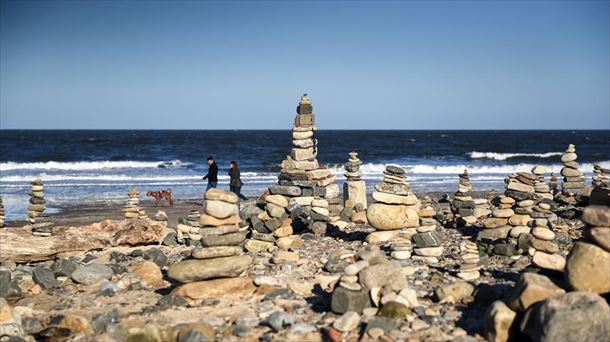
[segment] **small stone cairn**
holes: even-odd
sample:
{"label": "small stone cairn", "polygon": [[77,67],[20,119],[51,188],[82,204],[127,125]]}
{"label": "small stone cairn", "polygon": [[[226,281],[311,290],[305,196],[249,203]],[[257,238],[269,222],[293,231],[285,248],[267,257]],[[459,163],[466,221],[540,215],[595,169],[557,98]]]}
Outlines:
{"label": "small stone cairn", "polygon": [[158,210],[156,214],[154,216],[155,221],[161,224],[162,226],[167,227],[168,227],[168,217],[164,210]]}
{"label": "small stone cairn", "polygon": [[459,180],[458,187],[457,191],[454,196],[454,199],[451,203],[451,209],[455,216],[464,218],[467,222],[471,222],[474,220],[465,218],[472,217],[473,217],[476,205],[472,197],[472,184],[471,186],[469,175],[467,170],[463,170],[465,171],[459,175]]}
{"label": "small stone cairn", "polygon": [[545,178],[545,174],[547,170],[545,166],[534,166],[531,171],[536,177],[533,184],[535,192],[538,198],[550,200],[553,201],[553,194],[551,193],[551,189]]}
{"label": "small stone cairn", "polygon": [[430,263],[438,263],[438,259],[443,253],[444,249],[442,246],[443,240],[443,235],[435,218],[436,212],[432,205],[432,200],[427,196],[422,199],[420,210],[418,210],[419,221],[419,225],[416,229],[416,233],[411,238],[412,242],[415,244],[413,260],[421,260]]}
{"label": "small stone cairn", "polygon": [[202,227],[199,221],[201,217],[200,211],[196,209],[192,209],[186,217],[179,218],[177,227],[176,235],[177,233],[176,239],[178,243],[182,243],[186,244],[190,246],[194,246],[198,245],[201,239],[201,235],[199,233],[200,228]]}
{"label": "small stone cairn", "polygon": [[369,206],[366,213],[368,223],[377,230],[367,236],[368,243],[378,243],[388,241],[400,235],[408,234],[409,237],[415,233],[415,228],[420,226],[418,211],[420,203],[417,198],[413,193],[410,186],[407,182],[405,175],[405,171],[401,168],[396,166],[389,165],[385,168],[383,181],[374,186],[375,190],[372,195],[375,202]]}
{"label": "small stone cairn", "polygon": [[558,184],[558,178],[556,173],[554,172],[552,172],[550,176],[549,184],[550,192],[553,196],[554,198],[557,193],[559,191],[557,190]]}
{"label": "small stone cairn", "polygon": [[465,280],[474,280],[480,278],[480,273],[479,271],[481,267],[479,264],[480,258],[477,244],[471,241],[462,241],[459,247],[461,255],[461,262],[459,270],[457,274],[458,277]]}
{"label": "small stone cairn", "polygon": [[344,201],[352,200],[354,205],[360,204],[365,210],[368,206],[367,201],[366,184],[362,177],[362,173],[359,166],[363,164],[358,157],[358,153],[354,151],[349,153],[349,160],[344,164],[345,170],[344,176],[346,177],[343,191]]}
{"label": "small stone cairn", "polygon": [[592,187],[610,188],[610,169],[603,168],[600,164],[601,163],[595,163],[593,168],[592,183]]}
{"label": "small stone cairn", "polygon": [[570,144],[561,158],[563,165],[561,172],[561,174],[564,178],[562,184],[562,195],[561,200],[569,204],[575,204],[577,201],[575,197],[585,186],[585,179],[582,171],[580,171],[578,162],[576,162],[577,158],[576,150],[574,145]]}
{"label": "small stone cairn", "polygon": [[128,192],[128,199],[125,204],[124,208],[122,210],[124,213],[124,217],[127,219],[142,218],[142,216],[146,217],[145,211],[139,207],[139,197],[140,193],[138,189],[133,189]]}
{"label": "small stone cairn", "polygon": [[44,195],[44,186],[40,178],[36,178],[31,184],[30,199],[28,209],[28,220],[32,227],[32,233],[36,236],[51,236],[52,232],[51,230],[54,225],[50,217],[46,214],[44,212],[46,208],[45,203],[46,203]]}
{"label": "small stone cairn", "polygon": [[[199,222],[201,226],[196,234],[200,236],[199,245],[191,252],[192,259],[179,262],[170,266],[168,270],[169,277],[185,284],[174,290],[174,294],[193,300],[205,299],[198,289],[204,288],[208,289],[219,288],[217,295],[221,294],[223,288],[238,288],[249,287],[253,288],[252,281],[246,277],[237,278],[248,269],[252,262],[252,258],[243,254],[243,243],[246,239],[247,231],[239,228],[240,219],[238,213],[238,198],[234,193],[212,188],[206,192],[204,201],[205,211],[201,214]],[[210,291],[204,291],[209,295]]]}
{"label": "small stone cairn", "polygon": [[5,226],[5,211],[1,195],[0,198],[0,228],[4,228]]}

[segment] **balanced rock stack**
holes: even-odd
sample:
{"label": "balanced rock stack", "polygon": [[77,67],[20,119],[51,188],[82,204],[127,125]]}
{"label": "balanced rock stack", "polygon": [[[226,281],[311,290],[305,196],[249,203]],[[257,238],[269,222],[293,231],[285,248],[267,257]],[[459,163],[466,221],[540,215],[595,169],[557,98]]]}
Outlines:
{"label": "balanced rock stack", "polygon": [[457,274],[458,277],[465,280],[474,280],[480,278],[480,273],[479,271],[481,267],[479,264],[480,258],[478,249],[477,244],[470,241],[463,241],[459,246],[461,254],[462,261],[460,265],[459,271]]}
{"label": "balanced rock stack", "polygon": [[[238,198],[236,194],[215,188],[211,188],[205,194],[204,207],[204,212],[200,217],[200,228],[196,228],[198,237],[201,245],[205,248],[210,247],[217,247],[240,246],[246,239],[247,231],[240,229],[239,223],[241,222],[239,215],[237,202]],[[189,236],[193,238],[194,233]]]}
{"label": "balanced rock stack", "polygon": [[5,210],[3,204],[2,198],[0,195],[0,228],[4,228],[5,226]]}
{"label": "balanced rock stack", "polygon": [[51,236],[51,229],[54,225],[49,216],[44,213],[46,208],[45,203],[46,203],[44,195],[44,186],[40,178],[36,178],[31,184],[30,199],[28,209],[28,220],[32,227],[33,235],[40,236]]}
{"label": "balanced rock stack", "polygon": [[575,146],[570,144],[561,158],[563,165],[561,172],[561,174],[564,178],[562,185],[562,201],[572,204],[576,203],[575,195],[585,187],[585,179],[583,173],[579,169],[579,165],[576,161],[577,157]]}
{"label": "balanced rock stack", "polygon": [[454,196],[454,199],[451,203],[451,209],[454,214],[460,217],[469,217],[474,215],[474,210],[476,205],[472,197],[472,187],[470,181],[469,175],[467,170],[464,171],[459,177],[458,189]]}
{"label": "balanced rock stack", "polygon": [[[336,177],[331,173],[330,169],[320,166],[317,160],[317,140],[315,136],[316,126],[311,101],[307,94],[303,94],[299,103],[292,132],[293,142],[293,147],[290,154],[281,162],[281,170],[278,177],[280,183],[269,188],[269,194],[285,196],[288,200],[290,205],[295,204],[306,208],[306,214],[310,214],[309,228],[314,230],[314,225],[318,225],[317,230],[325,230],[327,222],[333,218],[338,219],[342,206],[339,186],[334,183]],[[312,206],[313,199],[324,199],[329,205],[325,207],[323,202],[316,203],[323,206]]]}
{"label": "balanced rock stack", "polygon": [[444,239],[438,223],[435,218],[436,212],[432,205],[429,197],[425,197],[422,201],[422,206],[418,211],[419,221],[419,225],[416,229],[416,233],[411,236],[411,240],[415,244],[415,248],[412,249],[415,255],[411,258],[414,260],[421,260],[430,263],[437,263],[438,259],[443,253],[444,249],[441,245]]}
{"label": "balanced rock stack", "polygon": [[124,212],[124,217],[128,219],[135,218],[140,218],[141,210],[139,206],[139,192],[137,189],[133,189],[128,192],[128,199],[122,211]]}
{"label": "balanced rock stack", "polygon": [[167,227],[168,225],[168,217],[164,210],[158,210],[154,217],[155,221],[161,224],[162,226]]}
{"label": "balanced rock stack", "polygon": [[592,186],[595,187],[609,188],[610,186],[610,169],[603,168],[599,163],[595,163],[593,169],[592,182]]}
{"label": "balanced rock stack", "polygon": [[202,226],[199,221],[200,221],[201,215],[198,209],[192,209],[186,217],[179,218],[177,228],[177,242],[183,242],[190,246],[194,246],[198,245],[201,238],[199,231]]}
{"label": "balanced rock stack", "polygon": [[557,174],[554,172],[552,172],[550,176],[549,184],[550,192],[553,196],[553,197],[557,194],[558,180]]}
{"label": "balanced rock stack", "polygon": [[419,201],[412,191],[405,177],[405,171],[401,168],[396,166],[388,165],[383,173],[384,175],[383,181],[375,185],[375,190],[371,197],[376,201],[368,207],[367,214],[367,218],[370,225],[378,230],[398,230],[404,228],[413,228],[419,226],[419,217],[417,213]]}
{"label": "balanced rock stack", "polygon": [[553,200],[553,194],[551,193],[551,189],[544,176],[546,172],[546,167],[542,166],[534,166],[531,171],[536,177],[533,184],[536,195],[540,198],[544,199]]}
{"label": "balanced rock stack", "polygon": [[348,162],[345,163],[345,174],[346,180],[343,191],[344,201],[352,200],[355,205],[361,204],[365,210],[367,207],[367,201],[366,184],[362,177],[362,173],[359,166],[362,165],[357,152],[350,152]]}
{"label": "balanced rock stack", "polygon": [[[264,205],[264,210],[250,219],[253,229],[250,241],[246,242],[246,247],[249,251],[268,250],[275,245],[277,239],[287,237],[295,233],[292,225],[294,215],[302,214],[303,209],[298,205],[293,205],[289,207],[289,202],[286,196],[277,194],[273,195],[267,194],[262,197]],[[323,203],[316,203],[318,209]]]}

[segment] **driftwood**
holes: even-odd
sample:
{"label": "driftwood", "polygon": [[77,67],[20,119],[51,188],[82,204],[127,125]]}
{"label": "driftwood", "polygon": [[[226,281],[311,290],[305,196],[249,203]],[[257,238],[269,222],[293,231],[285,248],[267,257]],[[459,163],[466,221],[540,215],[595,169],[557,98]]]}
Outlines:
{"label": "driftwood", "polygon": [[106,220],[86,226],[74,227],[53,227],[53,236],[47,237],[33,236],[30,228],[6,228],[0,229],[0,260],[4,261],[23,262],[42,261],[51,259],[74,252],[84,252],[92,250],[123,245],[133,246],[154,243],[158,242],[164,235],[164,227],[158,223],[149,219],[118,220]]}

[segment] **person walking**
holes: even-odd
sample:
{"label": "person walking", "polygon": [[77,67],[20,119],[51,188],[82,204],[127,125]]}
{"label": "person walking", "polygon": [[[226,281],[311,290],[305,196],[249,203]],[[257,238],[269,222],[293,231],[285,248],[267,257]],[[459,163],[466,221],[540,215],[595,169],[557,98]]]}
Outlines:
{"label": "person walking", "polygon": [[231,161],[230,164],[228,173],[230,177],[230,191],[235,193],[239,198],[243,200],[249,199],[242,194],[241,193],[241,188],[243,184],[240,177],[240,173],[238,165],[236,161]]}
{"label": "person walking", "polygon": [[208,172],[203,178],[203,180],[208,180],[207,189],[206,187],[206,192],[211,188],[215,188],[217,187],[218,179],[218,167],[213,157],[209,156],[207,160],[209,167]]}

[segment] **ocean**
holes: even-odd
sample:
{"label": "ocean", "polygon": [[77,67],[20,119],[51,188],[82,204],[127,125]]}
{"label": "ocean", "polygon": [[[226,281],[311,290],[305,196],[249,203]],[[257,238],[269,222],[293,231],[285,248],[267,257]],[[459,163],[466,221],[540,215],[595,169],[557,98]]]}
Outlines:
{"label": "ocean", "polygon": [[[219,187],[228,189],[228,165],[230,160],[238,160],[244,184],[242,191],[246,196],[258,196],[277,180],[278,165],[291,150],[291,130],[235,130],[1,130],[0,135],[0,194],[3,198],[8,221],[25,218],[30,181],[39,176],[43,179],[49,212],[57,212],[57,207],[82,203],[121,202],[125,200],[127,191],[135,187],[142,192],[171,188],[176,199],[200,199],[207,183],[200,178],[207,172],[206,158],[212,154],[217,160],[220,170]],[[449,131],[365,130],[322,130],[317,131],[319,164],[326,165],[338,175],[338,182],[343,183],[342,166],[351,150],[356,150],[364,164],[361,168],[370,189],[380,178],[385,164],[393,164],[406,168],[408,180],[416,192],[437,191],[449,193],[455,191],[459,173],[468,168],[475,191],[502,190],[504,179],[511,172],[528,171],[535,165],[547,165],[550,171],[559,172],[561,168],[560,157],[568,144],[575,144],[579,161],[589,183],[594,162],[600,161],[607,166],[610,159],[610,132],[606,130],[587,130],[567,131],[547,130],[505,131],[497,130],[477,131],[453,130]]]}

